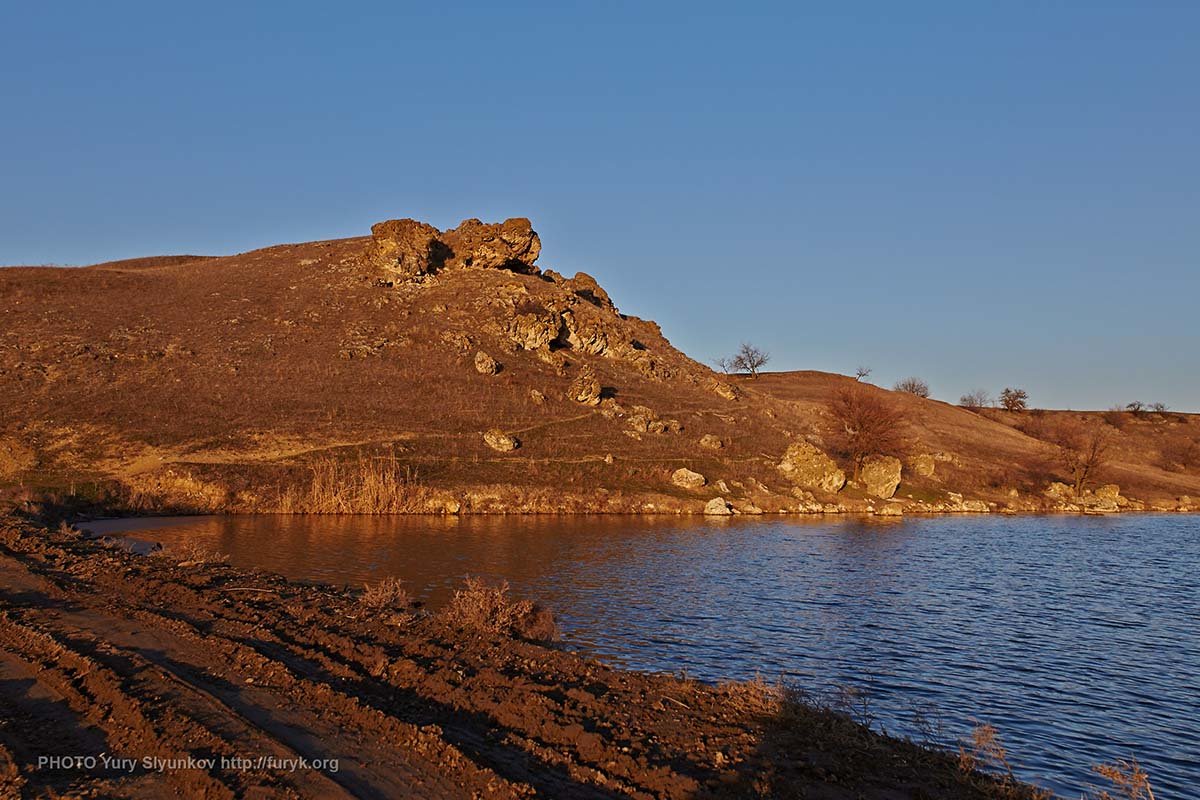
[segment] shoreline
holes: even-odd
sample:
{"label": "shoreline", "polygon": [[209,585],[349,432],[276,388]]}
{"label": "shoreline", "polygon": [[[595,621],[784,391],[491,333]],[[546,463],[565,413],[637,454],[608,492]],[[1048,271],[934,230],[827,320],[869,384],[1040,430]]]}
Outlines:
{"label": "shoreline", "polygon": [[[897,788],[935,798],[1012,798],[1037,796],[1027,786],[960,767],[957,756],[871,731],[848,718],[777,693],[763,684],[704,684],[676,677],[617,669],[576,653],[404,608],[367,608],[362,598],[334,587],[288,582],[277,575],[176,556],[136,556],[71,529],[0,516],[0,663],[9,677],[24,676],[32,688],[23,696],[0,690],[0,704],[23,725],[0,729],[0,786],[66,792],[89,790],[116,797],[167,791],[222,797],[262,790],[289,797],[391,796],[765,797],[825,791],[831,797],[891,797]],[[42,771],[32,768],[38,752],[88,748],[131,758],[237,757],[241,755],[340,760],[339,771],[211,768],[204,770]]]}

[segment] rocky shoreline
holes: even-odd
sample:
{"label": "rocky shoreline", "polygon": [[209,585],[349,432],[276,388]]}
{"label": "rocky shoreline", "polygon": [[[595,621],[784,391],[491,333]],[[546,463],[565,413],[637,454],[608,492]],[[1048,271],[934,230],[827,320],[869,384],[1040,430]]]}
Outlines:
{"label": "rocky shoreline", "polygon": [[[0,715],[0,792],[19,796],[370,797],[626,797],[1021,798],[1037,796],[1031,787],[983,774],[951,754],[880,735],[836,713],[764,684],[706,685],[673,676],[621,671],[551,645],[526,640],[443,613],[427,614],[390,595],[292,583],[263,572],[235,569],[198,553],[140,556],[73,530],[6,515],[0,525]],[[109,762],[62,762],[67,757],[97,757],[104,752]]]}

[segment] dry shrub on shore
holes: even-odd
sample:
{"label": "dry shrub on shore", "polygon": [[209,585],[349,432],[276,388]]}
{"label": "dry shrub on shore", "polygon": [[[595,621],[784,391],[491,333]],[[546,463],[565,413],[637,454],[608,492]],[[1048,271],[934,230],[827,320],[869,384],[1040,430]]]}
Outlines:
{"label": "dry shrub on shore", "polygon": [[359,599],[359,603],[368,609],[377,611],[390,610],[408,610],[415,604],[404,586],[402,580],[395,578],[386,578],[376,584],[364,586],[364,590]]}
{"label": "dry shrub on shore", "polygon": [[434,493],[419,483],[417,474],[411,467],[401,464],[395,456],[371,457],[361,455],[355,460],[342,460],[332,457],[320,458],[312,464],[307,482],[281,491],[278,507],[280,513],[337,514],[387,514],[420,513],[428,511]]}
{"label": "dry shrub on shore", "polygon": [[1102,790],[1095,796],[1095,800],[1145,800],[1156,800],[1147,774],[1135,758],[1128,761],[1120,760],[1110,764],[1102,764],[1092,767],[1095,772],[1109,781],[1118,794],[1114,795]]}
{"label": "dry shrub on shore", "polygon": [[552,613],[547,609],[529,600],[513,600],[508,596],[509,586],[505,580],[497,584],[490,584],[481,578],[466,576],[463,587],[455,591],[454,595],[441,612],[441,617],[450,624],[459,627],[512,636],[538,641],[548,641],[557,638],[557,629]]}
{"label": "dry shrub on shore", "polygon": [[220,553],[202,544],[195,542],[183,542],[170,545],[154,552],[155,556],[176,562],[178,566],[184,567],[221,564],[227,563],[229,558],[227,554]]}

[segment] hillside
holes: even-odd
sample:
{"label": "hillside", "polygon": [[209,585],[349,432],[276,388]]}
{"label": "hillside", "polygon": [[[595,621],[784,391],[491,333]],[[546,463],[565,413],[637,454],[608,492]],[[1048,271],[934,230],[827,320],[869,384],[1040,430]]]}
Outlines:
{"label": "hillside", "polygon": [[[168,256],[107,263],[76,269],[20,267],[0,269],[0,486],[25,501],[45,492],[103,495],[104,502],[147,510],[504,512],[508,511],[698,511],[719,495],[740,512],[880,510],[882,500],[851,484],[835,493],[799,482],[777,468],[789,445],[806,440],[849,466],[833,444],[827,398],[850,378],[811,372],[766,374],[757,379],[719,375],[673,347],[655,323],[622,314],[593,277],[580,273],[570,279],[536,265],[541,243],[526,219],[493,225],[470,220],[446,232],[407,219],[380,223],[369,237],[276,246],[228,257]],[[947,404],[867,387],[903,408],[910,429],[903,476],[890,510],[968,510],[963,497],[993,503],[992,509],[1035,510],[1078,505],[1042,495],[1049,481],[1064,478],[1039,430],[1060,414],[973,413]],[[1198,465],[1165,463],[1163,455],[1200,440],[1200,422],[1195,415],[1149,415],[1112,424],[1113,461],[1099,478],[1140,501],[1131,507],[1185,508],[1200,492]],[[671,479],[683,467],[704,476],[704,485],[687,488]]]}

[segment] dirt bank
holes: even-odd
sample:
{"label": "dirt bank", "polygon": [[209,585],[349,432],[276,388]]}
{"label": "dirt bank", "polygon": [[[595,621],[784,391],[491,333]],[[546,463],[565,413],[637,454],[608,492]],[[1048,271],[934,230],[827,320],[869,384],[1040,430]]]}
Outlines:
{"label": "dirt bank", "polygon": [[[953,758],[869,732],[845,718],[786,701],[751,685],[712,687],[677,678],[620,671],[551,647],[451,626],[440,617],[369,611],[347,590],[287,583],[276,576],[213,564],[179,564],[175,558],[137,556],[70,531],[0,517],[0,797],[209,797],[673,797],[968,798],[1029,796],[1026,790],[960,771]],[[45,765],[44,757],[96,757],[95,765]]]}

